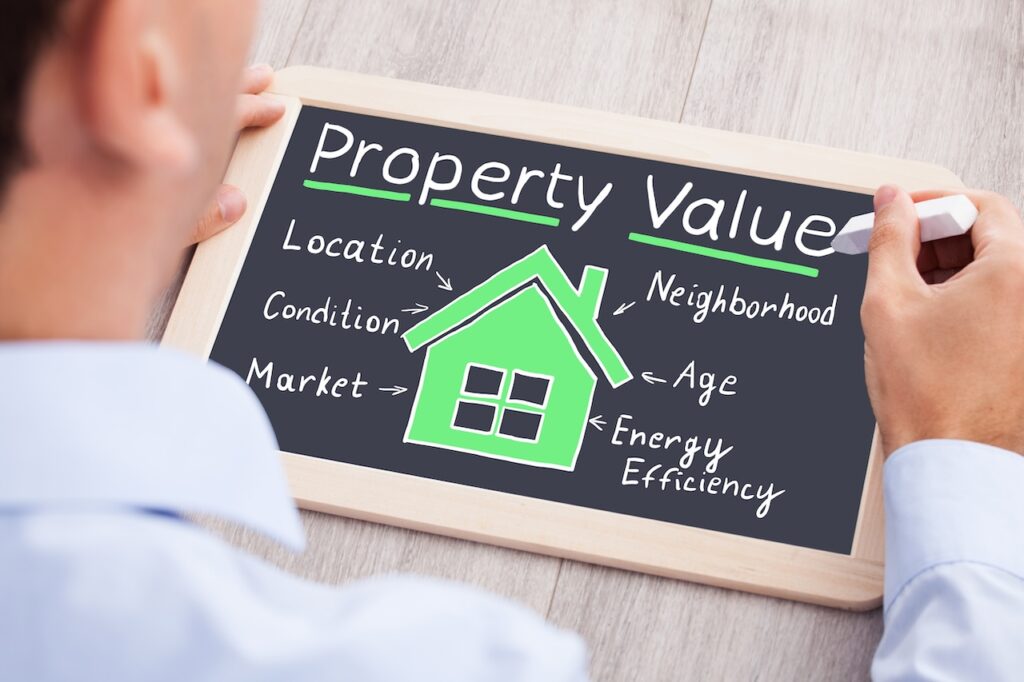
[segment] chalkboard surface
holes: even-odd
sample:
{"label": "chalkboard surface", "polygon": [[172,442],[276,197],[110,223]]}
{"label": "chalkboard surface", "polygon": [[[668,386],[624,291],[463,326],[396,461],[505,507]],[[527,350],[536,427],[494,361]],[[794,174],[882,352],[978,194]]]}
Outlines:
{"label": "chalkboard surface", "polygon": [[866,261],[830,253],[830,235],[850,216],[872,210],[866,195],[510,138],[305,106],[298,119],[210,355],[245,379],[265,405],[284,451],[433,479],[846,554],[851,552],[874,424],[865,393],[859,309]]}

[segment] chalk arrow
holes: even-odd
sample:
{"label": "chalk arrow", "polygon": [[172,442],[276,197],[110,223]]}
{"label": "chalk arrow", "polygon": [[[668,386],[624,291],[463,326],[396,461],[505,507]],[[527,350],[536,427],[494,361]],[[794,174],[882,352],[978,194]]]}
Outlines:
{"label": "chalk arrow", "polygon": [[599,431],[603,431],[603,426],[607,425],[603,419],[603,415],[598,415],[593,417],[588,420],[591,426],[595,427]]}
{"label": "chalk arrow", "polygon": [[654,384],[667,383],[665,379],[660,378],[656,376],[650,372],[643,372],[641,376],[642,376],[643,380],[650,384]]}
{"label": "chalk arrow", "polygon": [[424,312],[428,310],[428,306],[419,303],[415,303],[414,307],[410,308],[402,309],[401,313],[402,312],[411,314],[415,316]]}
{"label": "chalk arrow", "polygon": [[390,393],[392,396],[396,396],[406,392],[409,390],[405,387],[396,385],[392,387],[380,387],[379,389],[380,391]]}
{"label": "chalk arrow", "polygon": [[450,278],[446,278],[442,276],[439,272],[434,272],[437,276],[441,283],[438,286],[438,288],[448,291],[453,291],[453,289]]}
{"label": "chalk arrow", "polygon": [[627,304],[622,304],[613,312],[613,316],[617,316],[622,314],[628,310],[635,305],[635,301]]}

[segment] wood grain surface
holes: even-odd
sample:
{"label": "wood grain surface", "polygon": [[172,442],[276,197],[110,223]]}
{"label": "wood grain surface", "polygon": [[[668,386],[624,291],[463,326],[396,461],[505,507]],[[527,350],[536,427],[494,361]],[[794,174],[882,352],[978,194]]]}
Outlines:
{"label": "wood grain surface", "polygon": [[[307,64],[492,92],[938,163],[952,169],[967,185],[1002,191],[1020,206],[1024,199],[1024,21],[1019,0],[908,0],[559,0],[266,0],[252,60],[279,66]],[[294,556],[253,534],[212,519],[202,522],[236,545],[304,577],[336,585],[377,573],[410,572],[469,582],[517,600],[586,637],[592,653],[592,676],[598,680],[802,680],[865,679],[882,627],[880,612],[855,614],[610,569],[304,511],[310,549]],[[159,339],[180,284],[179,279],[153,313],[149,334]]]}

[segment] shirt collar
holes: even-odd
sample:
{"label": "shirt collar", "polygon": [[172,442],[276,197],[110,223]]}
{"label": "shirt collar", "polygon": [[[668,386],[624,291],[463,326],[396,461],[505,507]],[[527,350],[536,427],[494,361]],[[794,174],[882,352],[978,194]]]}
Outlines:
{"label": "shirt collar", "polygon": [[134,343],[38,342],[34,343],[0,343],[0,509],[105,505],[213,515],[246,525],[296,550],[304,547],[304,536],[298,514],[289,494],[271,425],[256,397],[240,378],[222,367],[175,351]]}

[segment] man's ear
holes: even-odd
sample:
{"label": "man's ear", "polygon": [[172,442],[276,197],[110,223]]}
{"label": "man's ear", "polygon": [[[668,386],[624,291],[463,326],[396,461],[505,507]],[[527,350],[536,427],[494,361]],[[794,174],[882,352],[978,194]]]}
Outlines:
{"label": "man's ear", "polygon": [[162,172],[174,174],[193,172],[199,161],[197,140],[175,107],[176,99],[182,96],[184,67],[167,31],[172,30],[173,24],[162,24],[160,19],[172,11],[167,3],[179,0],[98,0],[91,17],[80,82],[80,100],[84,105],[88,131],[102,151],[136,166],[158,168]]}

